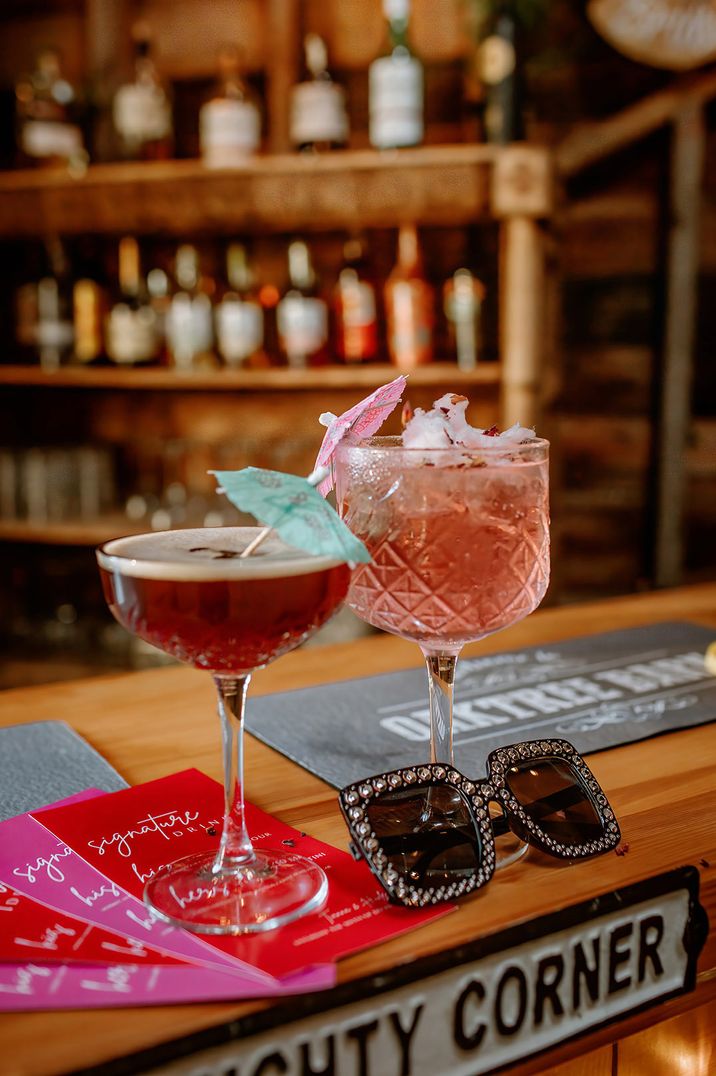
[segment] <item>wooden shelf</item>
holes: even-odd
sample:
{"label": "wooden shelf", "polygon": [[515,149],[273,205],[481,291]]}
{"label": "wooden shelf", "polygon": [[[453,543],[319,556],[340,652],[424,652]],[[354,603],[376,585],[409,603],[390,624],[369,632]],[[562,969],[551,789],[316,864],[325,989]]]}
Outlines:
{"label": "wooden shelf", "polygon": [[0,520],[0,542],[73,546],[88,546],[93,547],[113,538],[141,532],[148,529],[148,525],[135,524],[124,515],[118,513],[89,520],[76,520],[57,522],[43,522],[23,520]]}
{"label": "wooden shelf", "polygon": [[[504,211],[535,215],[547,213],[547,150],[536,147],[455,144],[392,151],[350,150],[321,155],[281,154],[259,157],[242,169],[212,170],[195,160],[92,165],[81,177],[72,177],[63,170],[22,171],[0,173],[0,238],[83,233],[160,233],[174,236],[205,233],[313,231],[354,227],[389,227],[416,220],[425,225],[459,225]],[[505,195],[521,204],[505,206]],[[499,183],[491,183],[499,170]]]}
{"label": "wooden shelf", "polygon": [[[170,391],[220,391],[231,390],[250,392],[376,388],[398,375],[397,368],[387,364],[361,366],[331,366],[303,369],[276,368],[261,370],[228,370],[202,371],[192,374],[180,374],[171,369],[156,367],[138,368],[65,366],[53,372],[44,371],[38,366],[0,365],[0,385],[51,388],[68,388]],[[455,363],[437,362],[417,369],[410,374],[410,383],[419,386],[462,386],[499,384],[501,366],[496,362],[482,363],[473,371],[461,371]]]}

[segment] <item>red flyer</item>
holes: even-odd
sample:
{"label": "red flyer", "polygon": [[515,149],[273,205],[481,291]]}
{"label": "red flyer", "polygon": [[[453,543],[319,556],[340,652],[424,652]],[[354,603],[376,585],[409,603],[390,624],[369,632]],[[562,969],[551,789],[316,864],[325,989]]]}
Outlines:
{"label": "red flyer", "polygon": [[99,927],[65,913],[54,910],[0,882],[0,962],[20,962],[24,961],[93,964],[151,965],[180,964],[184,962],[145,945],[139,941]]}
{"label": "red flyer", "polygon": [[[218,848],[224,795],[221,785],[193,768],[146,784],[105,795],[93,801],[44,810],[32,816],[118,886],[141,898],[146,880],[163,865],[190,854]],[[258,846],[287,847],[318,862],[329,877],[329,896],[322,910],[265,935],[203,938],[220,950],[280,978],[311,965],[328,963],[384,941],[443,916],[453,907],[446,905],[427,910],[412,910],[391,905],[365,863],[355,862],[349,854],[299,832],[247,802],[246,817],[248,832]]]}

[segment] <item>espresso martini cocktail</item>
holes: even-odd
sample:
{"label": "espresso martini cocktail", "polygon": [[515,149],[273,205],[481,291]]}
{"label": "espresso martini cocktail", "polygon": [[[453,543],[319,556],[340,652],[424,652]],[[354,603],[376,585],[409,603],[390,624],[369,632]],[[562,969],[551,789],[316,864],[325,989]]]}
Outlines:
{"label": "espresso martini cocktail", "polygon": [[245,825],[243,791],[243,718],[247,688],[253,671],[300,645],[329,619],[345,598],[351,570],[343,560],[293,549],[272,532],[250,556],[240,556],[260,532],[259,528],[228,527],[159,532],[116,539],[99,548],[97,556],[105,597],[114,617],[131,632],[183,662],[212,673],[217,689],[224,755],[225,795],[224,826],[217,852],[190,856],[158,871],[147,883],[144,900],[161,919],[200,933],[219,934],[265,932],[321,907],[327,893],[327,877],[317,864],[286,849],[254,848]]}
{"label": "espresso martini cocktail", "polygon": [[325,557],[315,557],[287,545],[273,533],[249,558],[239,556],[260,530],[248,527],[224,527],[159,532],[112,540],[97,553],[105,598],[116,619],[134,634],[181,661],[215,673],[234,674],[253,671],[298,646],[330,617],[345,594],[350,573],[347,565]]}

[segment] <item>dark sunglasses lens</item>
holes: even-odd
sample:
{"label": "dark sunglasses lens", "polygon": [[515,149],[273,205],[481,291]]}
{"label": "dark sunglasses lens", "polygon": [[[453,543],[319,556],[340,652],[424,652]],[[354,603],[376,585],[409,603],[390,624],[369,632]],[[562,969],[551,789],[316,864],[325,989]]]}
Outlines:
{"label": "dark sunglasses lens", "polygon": [[508,787],[530,818],[538,825],[545,835],[566,846],[578,846],[602,837],[604,830],[603,824],[580,776],[568,761],[554,758],[521,762],[506,770],[505,779]]}
{"label": "dark sunglasses lens", "polygon": [[424,785],[383,794],[371,802],[367,809],[368,819],[391,866],[411,885],[422,888],[444,885],[472,877],[479,866],[482,852],[480,838],[466,803],[455,788],[437,785]]}

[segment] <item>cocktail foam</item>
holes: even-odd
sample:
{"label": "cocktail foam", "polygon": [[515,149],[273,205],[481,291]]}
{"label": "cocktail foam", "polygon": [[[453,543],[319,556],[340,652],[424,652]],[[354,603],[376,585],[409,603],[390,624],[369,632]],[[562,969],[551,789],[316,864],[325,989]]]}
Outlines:
{"label": "cocktail foam", "polygon": [[273,532],[253,554],[242,559],[239,555],[262,529],[255,527],[217,527],[154,532],[115,539],[102,546],[97,554],[98,564],[105,570],[139,578],[180,581],[205,581],[235,579],[291,578],[331,568],[342,562],[327,556],[312,556],[285,543]]}

